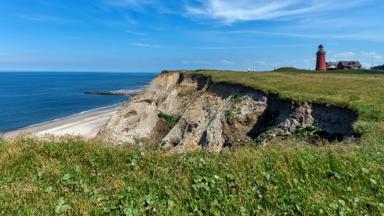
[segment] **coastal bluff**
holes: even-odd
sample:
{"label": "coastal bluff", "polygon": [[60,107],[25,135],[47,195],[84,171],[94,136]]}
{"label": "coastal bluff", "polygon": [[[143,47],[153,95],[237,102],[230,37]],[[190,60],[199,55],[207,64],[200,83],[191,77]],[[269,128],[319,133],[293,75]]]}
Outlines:
{"label": "coastal bluff", "polygon": [[277,95],[260,91],[243,85],[226,83],[214,83],[209,77],[198,73],[164,72],[154,79],[144,91],[119,108],[109,121],[98,133],[98,137],[107,142],[116,145],[124,144],[142,146],[153,145],[157,144],[174,152],[181,153],[202,149],[214,152],[218,152],[226,148],[250,142],[257,142],[262,143],[279,136],[289,136],[302,129],[311,128],[315,129],[318,135],[329,140],[341,140],[354,137],[353,126],[357,119],[357,115],[351,110],[333,105],[306,102],[300,103],[280,99]]}

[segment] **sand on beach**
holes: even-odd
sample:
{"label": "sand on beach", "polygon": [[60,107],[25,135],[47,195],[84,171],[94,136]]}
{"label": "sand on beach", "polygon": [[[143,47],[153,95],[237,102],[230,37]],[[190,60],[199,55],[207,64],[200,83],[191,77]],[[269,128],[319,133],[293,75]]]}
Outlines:
{"label": "sand on beach", "polygon": [[3,136],[6,139],[13,139],[21,135],[30,135],[39,137],[48,136],[80,136],[86,138],[94,138],[100,130],[107,122],[118,109],[120,107],[116,106],[117,107],[110,107],[82,113],[66,117],[56,120],[32,126],[18,130],[13,131],[4,133]]}

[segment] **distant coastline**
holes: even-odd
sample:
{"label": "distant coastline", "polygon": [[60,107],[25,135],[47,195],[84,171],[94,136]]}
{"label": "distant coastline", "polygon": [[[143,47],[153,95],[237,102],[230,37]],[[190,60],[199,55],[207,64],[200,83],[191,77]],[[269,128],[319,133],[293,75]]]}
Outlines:
{"label": "distant coastline", "polygon": [[137,89],[126,89],[111,91],[84,91],[84,94],[97,95],[119,95],[128,96],[132,97],[141,93],[144,89],[145,88],[141,88]]}

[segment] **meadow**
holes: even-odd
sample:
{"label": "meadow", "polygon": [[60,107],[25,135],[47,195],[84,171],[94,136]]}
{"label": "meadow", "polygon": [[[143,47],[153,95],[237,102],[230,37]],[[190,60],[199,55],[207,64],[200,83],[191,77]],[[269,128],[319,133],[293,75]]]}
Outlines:
{"label": "meadow", "polygon": [[384,75],[365,71],[350,71],[318,73],[285,69],[280,71],[260,73],[241,73],[229,71],[195,71],[186,73],[197,73],[203,76],[210,76],[213,82],[225,82],[245,85],[266,92],[276,93],[280,98],[300,102],[306,101],[339,105],[354,110],[359,116],[354,129],[362,135],[360,140],[342,144],[325,142],[320,146],[309,145],[305,136],[292,137],[288,139],[278,138],[263,146],[251,144],[217,153],[210,153],[202,151],[181,155],[170,155],[164,150],[151,146],[141,149],[129,146],[111,147],[97,140],[85,140],[78,138],[70,138],[53,141],[45,141],[27,138],[20,138],[14,141],[0,141],[0,215],[201,215],[383,215],[384,208]]}

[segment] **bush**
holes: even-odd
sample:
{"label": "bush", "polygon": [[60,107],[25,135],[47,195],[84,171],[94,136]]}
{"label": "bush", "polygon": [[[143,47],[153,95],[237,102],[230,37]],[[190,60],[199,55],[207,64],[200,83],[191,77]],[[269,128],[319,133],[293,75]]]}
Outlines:
{"label": "bush", "polygon": [[381,65],[373,67],[370,69],[375,70],[384,70],[384,65]]}

